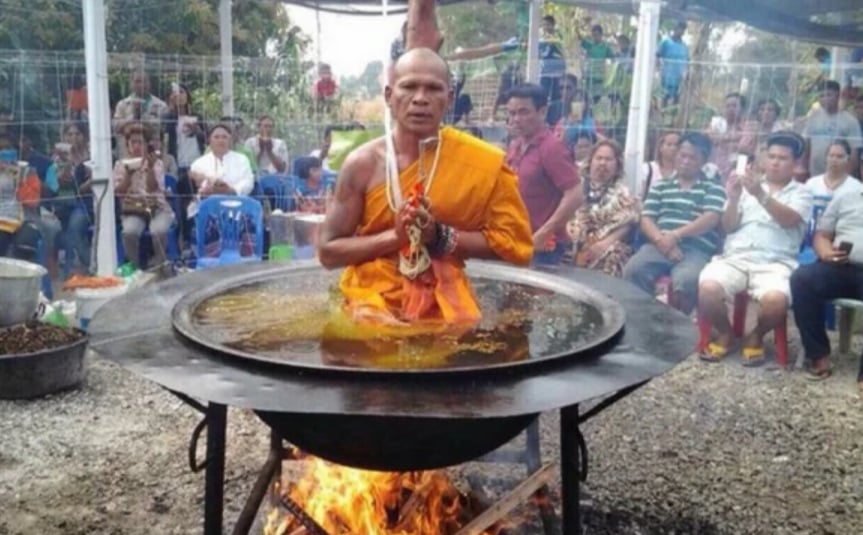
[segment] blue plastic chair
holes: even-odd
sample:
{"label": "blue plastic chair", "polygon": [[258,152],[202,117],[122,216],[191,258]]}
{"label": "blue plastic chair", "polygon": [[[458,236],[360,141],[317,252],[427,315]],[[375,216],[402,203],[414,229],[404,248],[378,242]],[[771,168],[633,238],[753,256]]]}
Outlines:
{"label": "blue plastic chair", "polygon": [[290,210],[290,203],[293,192],[293,177],[281,175],[267,175],[259,179],[257,185],[260,192],[256,198],[260,200],[268,200],[271,210],[279,209],[286,212]]}
{"label": "blue plastic chair", "polygon": [[[231,196],[211,196],[201,203],[196,219],[196,241],[197,267],[206,268],[237,263],[263,260],[263,211],[260,203],[251,197]],[[254,249],[250,255],[243,256],[243,244],[249,235],[254,236]],[[214,244],[218,247],[217,251],[207,249]]]}

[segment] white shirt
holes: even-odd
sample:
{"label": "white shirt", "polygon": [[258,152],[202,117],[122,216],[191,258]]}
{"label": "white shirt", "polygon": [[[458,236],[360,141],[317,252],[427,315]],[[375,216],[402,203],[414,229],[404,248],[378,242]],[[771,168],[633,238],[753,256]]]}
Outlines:
{"label": "white shirt", "polygon": [[826,175],[822,174],[808,179],[805,185],[813,196],[813,207],[820,212],[824,209],[833,197],[838,196],[847,192],[858,192],[863,191],[863,183],[856,179],[850,176],[846,176],[845,180],[835,189],[830,189],[826,184]]}
{"label": "white shirt", "polygon": [[[773,194],[773,199],[798,213],[802,221],[794,227],[782,228],[753,195],[744,189],[738,207],[740,222],[736,230],[726,236],[724,248],[724,256],[737,256],[745,258],[750,261],[768,263],[779,262],[796,268],[797,263],[797,255],[805,234],[811,214],[812,199],[811,194],[805,186],[792,179],[783,189]],[[762,183],[762,188],[767,191],[767,185]]]}
{"label": "white shirt", "polygon": [[[222,180],[234,190],[238,196],[246,196],[250,194],[254,186],[254,176],[248,158],[243,154],[230,150],[220,160],[210,151],[193,162],[190,171],[204,175],[208,178],[201,186],[202,188],[218,180]],[[199,198],[192,201],[188,208],[188,218],[194,218],[198,212]]]}
{"label": "white shirt", "polygon": [[176,130],[177,148],[177,162],[179,167],[190,167],[193,162],[201,156],[201,152],[196,135],[189,135],[183,130],[185,123],[183,116],[177,122]]}
{"label": "white shirt", "polygon": [[[246,140],[244,144],[252,153],[256,157],[258,162],[259,174],[262,175],[276,174],[279,172],[275,166],[270,160],[268,155],[261,152],[260,149],[259,137],[255,136]],[[288,156],[288,152],[286,144],[283,140],[276,138],[271,138],[272,144],[272,151],[275,156],[287,165],[289,164]]]}
{"label": "white shirt", "polygon": [[[162,116],[169,111],[167,104],[157,97],[151,94],[141,97],[132,94],[121,100],[116,105],[112,123],[116,135],[117,147],[120,159],[128,156],[126,141],[120,130],[120,126],[132,121],[139,121],[151,128],[158,128]],[[140,103],[140,118],[135,117],[135,104]]]}
{"label": "white shirt", "polygon": [[813,196],[813,204],[809,232],[814,232],[819,219],[829,203],[833,198],[845,193],[852,192],[850,193],[863,191],[863,184],[858,180],[848,175],[840,186],[834,190],[829,188],[826,184],[826,175],[822,174],[808,179],[805,186]]}

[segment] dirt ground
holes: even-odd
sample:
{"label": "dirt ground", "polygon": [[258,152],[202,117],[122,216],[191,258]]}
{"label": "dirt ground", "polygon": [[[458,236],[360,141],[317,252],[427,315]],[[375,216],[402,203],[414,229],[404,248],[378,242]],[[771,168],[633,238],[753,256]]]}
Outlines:
{"label": "dirt ground", "polygon": [[[834,378],[819,384],[807,383],[799,372],[784,372],[770,366],[746,370],[734,359],[712,366],[692,358],[588,423],[585,428],[591,462],[585,502],[586,533],[633,534],[858,534],[863,522],[863,404],[858,397],[854,377],[856,358],[844,357]],[[34,401],[0,401],[0,535],[171,534],[201,533],[204,474],[189,471],[187,456],[188,440],[199,415],[168,393],[91,353],[88,381],[81,389]],[[268,435],[264,426],[248,411],[230,410],[226,479],[226,532],[231,526],[266,455]],[[517,483],[524,470],[519,467],[470,463],[451,470],[456,480],[464,481],[469,474],[481,473],[500,492]],[[550,413],[540,419],[545,461],[557,460],[557,417]],[[528,519],[519,532],[535,532],[536,522]]]}

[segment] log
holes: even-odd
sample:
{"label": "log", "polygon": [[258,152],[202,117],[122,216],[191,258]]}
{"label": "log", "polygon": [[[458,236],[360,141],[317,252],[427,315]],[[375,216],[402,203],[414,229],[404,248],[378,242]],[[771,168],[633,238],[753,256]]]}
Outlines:
{"label": "log", "polygon": [[426,500],[433,479],[431,477],[425,484],[415,489],[399,511],[398,519],[396,523],[395,531],[397,531],[402,525]]}
{"label": "log", "polygon": [[499,501],[495,503],[460,530],[456,535],[480,535],[486,530],[536,493],[538,489],[549,482],[554,477],[553,464],[547,464],[533,474],[517,486]]}

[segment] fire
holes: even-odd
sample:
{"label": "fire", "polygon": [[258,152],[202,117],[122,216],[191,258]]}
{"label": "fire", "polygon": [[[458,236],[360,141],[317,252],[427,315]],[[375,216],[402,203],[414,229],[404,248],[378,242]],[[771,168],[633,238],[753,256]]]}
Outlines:
{"label": "fire", "polygon": [[[469,499],[458,490],[443,471],[432,471],[397,473],[368,471],[349,468],[314,458],[307,458],[307,468],[298,482],[281,490],[330,535],[421,535],[454,534],[472,518]],[[294,515],[277,508],[270,512],[264,531],[264,535],[289,535],[310,533]]]}

